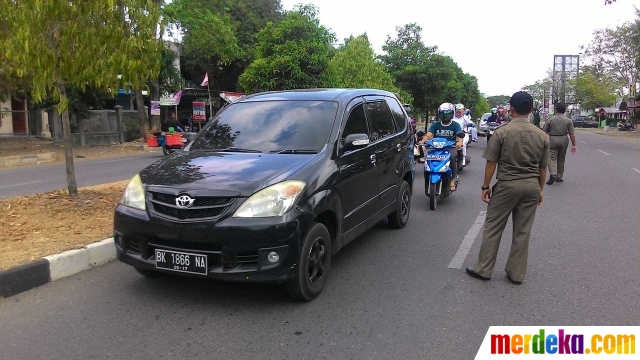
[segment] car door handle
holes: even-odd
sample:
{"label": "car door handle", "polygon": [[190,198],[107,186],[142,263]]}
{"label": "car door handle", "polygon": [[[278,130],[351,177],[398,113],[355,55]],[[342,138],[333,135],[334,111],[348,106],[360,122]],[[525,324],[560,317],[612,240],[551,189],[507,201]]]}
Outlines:
{"label": "car door handle", "polygon": [[373,153],[370,157],[372,165],[373,164],[377,163],[376,162],[376,155],[374,154]]}

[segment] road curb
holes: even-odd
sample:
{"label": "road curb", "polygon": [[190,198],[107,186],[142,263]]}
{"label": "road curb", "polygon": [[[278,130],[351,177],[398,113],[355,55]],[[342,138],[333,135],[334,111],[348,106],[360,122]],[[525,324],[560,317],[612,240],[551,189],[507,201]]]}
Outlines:
{"label": "road curb", "polygon": [[53,152],[46,152],[48,153],[32,154],[27,154],[23,155],[13,156],[0,157],[0,168],[14,167],[54,162],[57,160],[57,153]]}
{"label": "road curb", "polygon": [[88,245],[81,249],[66,251],[62,253],[44,257],[33,262],[15,267],[8,270],[0,271],[0,298],[7,298],[57,280],[106,263],[116,259],[116,250],[113,238],[109,238],[99,242]]}

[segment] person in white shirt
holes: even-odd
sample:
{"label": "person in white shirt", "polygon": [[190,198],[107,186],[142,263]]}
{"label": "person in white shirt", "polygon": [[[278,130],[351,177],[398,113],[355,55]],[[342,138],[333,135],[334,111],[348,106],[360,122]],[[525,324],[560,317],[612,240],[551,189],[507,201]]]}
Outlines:
{"label": "person in white shirt", "polygon": [[[468,126],[474,123],[468,119],[464,114],[464,104],[455,104],[455,114],[453,120],[459,123],[463,130]],[[462,165],[466,167],[467,159],[467,145],[469,141],[469,134],[466,134],[463,141],[462,154]]]}
{"label": "person in white shirt", "polygon": [[475,128],[475,124],[472,119],[470,109],[466,109],[465,112],[465,116],[470,123],[474,124],[473,126],[469,127],[469,129],[471,136],[471,141],[473,142],[477,142],[477,129]]}

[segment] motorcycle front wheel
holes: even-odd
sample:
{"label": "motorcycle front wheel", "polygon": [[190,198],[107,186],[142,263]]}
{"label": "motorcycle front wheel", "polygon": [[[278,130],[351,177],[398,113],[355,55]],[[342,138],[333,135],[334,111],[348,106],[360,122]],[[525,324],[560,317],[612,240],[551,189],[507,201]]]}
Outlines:
{"label": "motorcycle front wheel", "polygon": [[437,184],[433,183],[430,183],[429,188],[429,194],[430,200],[429,198],[430,208],[432,210],[436,210],[437,206],[438,197],[437,192]]}

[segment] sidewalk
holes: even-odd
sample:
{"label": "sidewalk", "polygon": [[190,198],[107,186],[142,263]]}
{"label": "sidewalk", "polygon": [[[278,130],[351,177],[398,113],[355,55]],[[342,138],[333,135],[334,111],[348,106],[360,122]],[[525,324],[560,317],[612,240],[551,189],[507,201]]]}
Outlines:
{"label": "sidewalk", "polygon": [[[40,139],[0,139],[0,168],[33,165],[44,163],[61,162],[65,162],[64,145],[60,144],[54,144],[52,141]],[[75,159],[86,159],[107,158],[158,151],[157,149],[147,147],[145,143],[135,141],[123,144],[116,144],[109,146],[78,146],[73,148],[73,154]]]}

